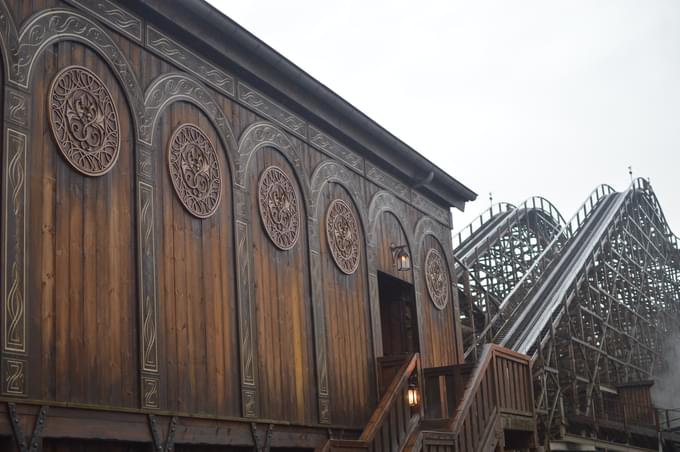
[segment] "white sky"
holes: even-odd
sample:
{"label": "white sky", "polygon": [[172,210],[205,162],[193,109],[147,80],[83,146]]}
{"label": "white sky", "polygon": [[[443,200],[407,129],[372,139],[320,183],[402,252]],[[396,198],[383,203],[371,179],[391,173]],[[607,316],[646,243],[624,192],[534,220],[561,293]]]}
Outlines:
{"label": "white sky", "polygon": [[496,201],[518,203],[532,195],[542,195],[553,202],[568,219],[596,185],[607,182],[619,191],[629,184],[627,168],[631,164],[635,176],[649,177],[672,228],[680,234],[680,205],[677,200],[680,156],[680,0],[535,0],[455,1],[349,0],[332,2],[315,0],[261,1],[209,0],[212,4],[480,195],[477,202],[469,203],[464,214],[454,209],[454,230],[458,230],[489,205],[489,191]]}

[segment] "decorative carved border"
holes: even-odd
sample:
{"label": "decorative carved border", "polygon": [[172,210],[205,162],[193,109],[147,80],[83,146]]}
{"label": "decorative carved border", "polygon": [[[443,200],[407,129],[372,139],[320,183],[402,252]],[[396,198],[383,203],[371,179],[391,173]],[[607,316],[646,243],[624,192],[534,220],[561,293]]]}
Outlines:
{"label": "decorative carved border", "polygon": [[[156,126],[161,113],[170,103],[182,100],[192,103],[203,111],[210,119],[224,141],[223,145],[228,149],[236,149],[237,145],[234,133],[226,117],[211,94],[202,84],[185,74],[177,73],[169,73],[161,76],[152,82],[145,94],[145,108],[144,119],[139,126],[139,139],[147,144],[151,144],[153,140]],[[227,161],[231,163],[231,157],[230,152],[226,152]]]}
{"label": "decorative carved border", "polygon": [[142,394],[143,400],[142,405],[144,408],[155,409],[160,409],[160,398],[159,394],[160,390],[160,379],[146,376],[142,376]]}
{"label": "decorative carved border", "polygon": [[327,152],[340,160],[350,167],[363,174],[364,170],[364,161],[359,155],[348,149],[327,135],[310,125],[309,126],[309,139],[310,143],[319,149]]}
{"label": "decorative carved border", "polygon": [[23,93],[7,86],[5,92],[5,117],[7,121],[11,122],[20,127],[24,128],[28,128],[30,115],[30,107],[27,96]]}
{"label": "decorative carved border", "polygon": [[369,162],[366,162],[366,177],[383,188],[391,191],[403,200],[408,201],[409,193],[409,187],[397,180]]}
{"label": "decorative carved border", "polygon": [[2,358],[2,393],[11,396],[25,396],[27,392],[26,389],[26,371],[27,363],[25,359],[7,358]]}
{"label": "decorative carved border", "polygon": [[40,53],[45,47],[54,42],[67,39],[78,41],[95,50],[102,56],[119,80],[127,97],[136,127],[140,124],[144,113],[142,93],[134,71],[123,53],[103,28],[96,23],[74,10],[59,8],[42,11],[30,17],[21,31],[13,63],[9,72],[9,82],[28,90],[30,77],[36,60]]}
{"label": "decorative carved border", "polygon": [[[318,150],[340,160],[354,171],[363,174],[382,188],[389,190],[411,204],[411,191],[409,187],[370,163],[329,136],[248,85],[221,71],[180,44],[174,41],[152,26],[147,24],[146,46],[153,52],[172,61],[185,70],[195,75],[214,88],[232,98],[237,95],[238,100],[254,111],[275,122],[299,138],[306,139],[309,130],[309,143]],[[175,90],[178,95],[183,91],[187,93],[192,89],[196,90],[194,99],[206,99],[211,97],[209,93],[197,83],[190,90],[187,85],[181,86],[178,80],[167,80],[168,86],[160,88],[160,82],[154,82],[154,88],[146,92],[147,108],[156,109],[163,97],[157,90]],[[421,195],[414,194],[413,206],[428,214],[450,227],[450,213],[430,202]],[[147,116],[145,123],[140,130],[140,135],[145,143],[150,143],[152,134],[153,114]],[[185,75],[174,75],[189,80]],[[170,75],[162,77],[174,77]]]}
{"label": "decorative carved border", "polygon": [[82,1],[84,0],[65,0],[70,4],[88,12],[107,25],[116,31],[122,34],[139,44],[143,44],[143,25],[140,19],[125,9],[118,6],[108,0]]}
{"label": "decorative carved border", "polygon": [[[320,254],[318,248],[318,233],[315,242],[310,242],[310,270],[312,298],[315,357],[317,384],[317,400],[319,412],[319,422],[322,424],[330,424],[331,420],[330,411],[330,396],[328,380],[327,361],[327,340],[325,322],[325,307],[323,301],[323,295]],[[309,219],[309,231],[317,228],[316,222]]]}
{"label": "decorative carved border", "polygon": [[326,184],[333,182],[342,186],[350,195],[358,212],[361,225],[364,231],[366,230],[366,221],[365,216],[368,211],[364,200],[363,185],[363,179],[356,173],[350,170],[343,165],[333,160],[326,160],[318,165],[315,169],[312,175],[310,185],[310,193],[309,208],[310,216],[318,216],[318,212],[321,193]]}
{"label": "decorative carved border", "polygon": [[451,211],[440,207],[421,194],[414,190],[412,190],[412,205],[422,211],[430,215],[438,221],[450,228],[452,224],[451,219]]}
{"label": "decorative carved border", "polygon": [[12,15],[4,0],[0,0],[0,52],[3,58],[5,74],[8,75],[11,69],[11,57],[16,54],[16,52],[18,45],[18,32]]}
{"label": "decorative carved border", "polygon": [[277,123],[295,135],[303,139],[306,139],[306,129],[307,125],[305,121],[282,107],[264,95],[240,81],[238,82],[238,99],[260,114]]}
{"label": "decorative carved border", "polygon": [[[157,296],[155,243],[154,192],[153,186],[138,177],[137,184],[138,248],[139,298],[140,340],[140,375],[142,392],[141,399],[142,408],[155,409],[160,409],[160,399],[159,395],[161,384],[158,346],[159,338],[158,330],[159,320],[159,308]],[[143,149],[143,145],[139,144],[140,148]]]}
{"label": "decorative carved border", "polygon": [[367,222],[368,220],[367,236],[369,245],[376,246],[376,236],[378,221],[381,214],[387,211],[391,212],[398,218],[400,222],[408,243],[409,250],[413,251],[415,242],[412,232],[414,229],[409,221],[409,217],[402,214],[408,204],[397,198],[391,193],[387,191],[381,191],[373,195],[369,205]]}
{"label": "decorative carved border", "polygon": [[161,57],[171,61],[186,71],[193,74],[212,86],[217,90],[230,97],[234,97],[235,93],[235,82],[233,76],[228,74],[202,58],[198,56],[196,52],[188,49],[162,33],[151,25],[147,25],[146,40],[146,47],[154,53]]}
{"label": "decorative carved border", "polygon": [[310,199],[309,192],[309,188],[307,184],[307,172],[300,151],[287,134],[271,123],[263,122],[257,122],[248,127],[243,133],[240,139],[238,147],[238,160],[236,164],[236,169],[235,184],[241,187],[246,187],[248,167],[250,160],[257,150],[263,147],[270,146],[280,151],[287,159],[292,166],[298,177],[298,184],[303,194],[304,202]]}
{"label": "decorative carved border", "polygon": [[3,277],[3,297],[5,308],[3,330],[3,350],[8,352],[25,353],[27,348],[26,343],[26,248],[26,216],[27,194],[26,188],[27,174],[27,135],[11,128],[6,127],[5,157],[3,163],[4,194],[3,205],[4,242]]}
{"label": "decorative carved border", "polygon": [[156,293],[156,283],[155,279],[156,271],[155,241],[154,230],[154,191],[153,186],[139,180],[138,185],[138,216],[140,224],[138,237],[141,274],[140,283],[140,310],[142,346],[142,371],[157,373],[159,369],[158,354],[158,309]]}
{"label": "decorative carved border", "polygon": [[442,250],[450,249],[450,252],[445,252],[444,256],[449,267],[448,262],[452,262],[453,251],[451,247],[447,247],[443,246],[438,237],[446,237],[446,234],[450,234],[450,229],[437,222],[433,218],[427,217],[423,217],[416,223],[414,237],[416,237],[420,240],[416,244],[414,263],[416,267],[421,265],[420,259],[423,253],[424,240],[428,235],[433,237],[437,242]]}
{"label": "decorative carved border", "polygon": [[238,298],[240,353],[241,379],[242,407],[244,417],[257,417],[259,409],[256,389],[257,385],[256,350],[251,287],[252,283],[251,277],[250,233],[248,223],[237,219],[235,235],[237,247],[236,253],[237,259],[237,282]]}

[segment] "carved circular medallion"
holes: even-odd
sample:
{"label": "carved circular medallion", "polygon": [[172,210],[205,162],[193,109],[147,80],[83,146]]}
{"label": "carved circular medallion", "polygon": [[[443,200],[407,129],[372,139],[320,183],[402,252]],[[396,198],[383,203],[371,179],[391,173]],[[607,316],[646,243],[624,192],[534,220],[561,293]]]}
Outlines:
{"label": "carved circular medallion", "polygon": [[326,219],[326,230],[329,247],[334,260],[341,271],[347,274],[353,274],[358,267],[360,258],[359,231],[356,219],[350,207],[343,200],[335,199],[328,208]]}
{"label": "carved circular medallion", "polygon": [[87,68],[76,66],[70,66],[60,71],[55,77],[51,85],[48,96],[49,120],[52,132],[63,157],[78,171],[89,176],[101,176],[110,171],[118,159],[121,141],[118,113],[111,94],[99,77]]}
{"label": "carved circular medallion", "polygon": [[298,239],[300,226],[300,210],[296,191],[292,182],[286,174],[279,167],[269,166],[261,173],[258,189],[258,197],[260,214],[266,231],[274,244],[282,250],[289,250],[295,245]]}
{"label": "carved circular medallion", "polygon": [[222,187],[222,180],[219,159],[214,146],[205,133],[195,125],[185,124],[178,127],[171,136],[168,152],[168,163],[170,176],[175,190],[181,202],[190,213],[199,218],[206,218],[212,216],[216,211],[220,203]]}
{"label": "carved circular medallion", "polygon": [[433,303],[438,309],[444,309],[448,303],[449,293],[449,278],[447,268],[442,257],[438,251],[434,249],[430,249],[426,255],[425,264],[425,276],[428,292]]}

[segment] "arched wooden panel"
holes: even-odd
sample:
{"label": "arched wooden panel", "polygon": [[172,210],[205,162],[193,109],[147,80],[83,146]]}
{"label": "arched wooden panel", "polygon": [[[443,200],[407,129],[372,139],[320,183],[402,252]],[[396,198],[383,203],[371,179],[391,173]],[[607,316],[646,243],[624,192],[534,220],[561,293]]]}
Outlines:
{"label": "arched wooden panel", "polygon": [[[253,242],[253,263],[254,300],[257,335],[257,366],[259,374],[258,394],[260,409],[260,417],[301,422],[315,423],[317,418],[313,339],[310,298],[305,201],[293,169],[282,154],[270,147],[264,147],[257,150],[250,160],[248,171],[250,198],[250,213]],[[272,166],[281,169],[293,183],[297,195],[300,219],[298,240],[291,249],[283,251],[274,244],[265,230],[259,210],[258,187],[260,176],[265,169]]]}
{"label": "arched wooden panel", "polygon": [[413,246],[409,241],[400,221],[392,211],[386,211],[381,213],[377,220],[376,231],[376,247],[377,257],[376,261],[378,270],[388,274],[396,278],[401,279],[409,283],[413,283],[413,270],[409,271],[398,271],[396,267],[392,251],[391,246],[395,245],[397,246],[406,245],[412,258]]}
{"label": "arched wooden panel", "polygon": [[[423,340],[421,344],[422,361],[425,368],[458,364],[458,354],[456,338],[456,324],[454,304],[454,291],[451,284],[448,257],[438,240],[432,235],[428,234],[420,238],[419,254],[420,269],[418,273],[419,283],[417,285],[418,295],[422,316],[422,329],[421,336]],[[437,308],[433,302],[428,292],[426,278],[426,255],[432,249],[436,250],[443,260],[449,283],[447,302],[444,309]]]}
{"label": "arched wooden panel", "polygon": [[[231,176],[223,144],[209,119],[194,105],[181,101],[170,104],[161,113],[154,138],[155,179],[157,183],[157,213],[160,223],[158,261],[160,313],[160,373],[166,381],[161,385],[160,408],[185,412],[201,412],[238,417],[240,404],[238,390],[238,345],[234,277],[235,273]],[[212,144],[218,156],[221,174],[221,197],[216,212],[207,218],[201,219],[191,214],[181,202],[172,182],[168,165],[168,146],[175,131],[183,124],[192,124],[205,134]]]}
{"label": "arched wooden panel", "polygon": [[[368,294],[367,261],[365,234],[360,218],[353,200],[344,187],[336,183],[328,183],[324,187],[319,200],[318,213],[319,233],[321,249],[323,299],[318,301],[325,303],[325,328],[328,346],[328,368],[331,404],[331,419],[337,424],[356,427],[360,427],[365,424],[376,402],[374,364]],[[329,205],[336,200],[340,200],[350,207],[359,229],[359,266],[353,274],[347,274],[339,269],[330,251],[327,236],[327,214]]]}
{"label": "arched wooden panel", "polygon": [[[31,334],[30,349],[30,368],[35,369],[29,376],[30,396],[45,400],[59,400],[115,406],[136,406],[138,397],[136,324],[137,310],[135,253],[134,138],[130,111],[119,83],[106,63],[93,51],[81,44],[61,40],[46,49],[37,60],[32,84],[33,102],[31,110],[33,128],[43,133],[32,133],[27,162],[31,173],[28,179],[28,236],[27,240],[28,280],[27,309]],[[89,68],[102,80],[111,94],[119,115],[121,145],[118,159],[111,171],[101,177],[86,177],[74,170],[60,155],[49,127],[47,97],[50,84],[58,70],[75,64]]]}

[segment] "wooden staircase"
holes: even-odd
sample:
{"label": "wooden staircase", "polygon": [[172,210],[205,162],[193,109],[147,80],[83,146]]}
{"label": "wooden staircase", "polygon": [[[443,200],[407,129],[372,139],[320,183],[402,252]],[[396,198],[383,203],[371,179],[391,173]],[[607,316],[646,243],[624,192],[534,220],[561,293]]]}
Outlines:
{"label": "wooden staircase", "polygon": [[407,358],[403,365],[399,367],[392,381],[385,391],[376,409],[358,440],[329,440],[321,450],[325,452],[340,451],[347,452],[372,451],[396,451],[403,450],[407,440],[419,424],[422,414],[422,407],[414,409],[409,404],[408,397],[409,383],[413,380],[418,381],[421,368],[419,355],[416,353]]}
{"label": "wooden staircase", "polygon": [[[479,360],[474,366],[466,365],[421,369],[419,354],[411,355],[397,371],[361,435],[357,440],[330,440],[318,451],[329,452],[394,452],[398,451],[419,452],[491,452],[499,448],[534,449],[536,444],[535,419],[530,361],[528,357],[493,344],[486,344]],[[424,398],[415,409],[408,404],[409,382],[415,382]],[[514,432],[506,437],[508,431]],[[517,443],[519,437],[522,444]]]}

